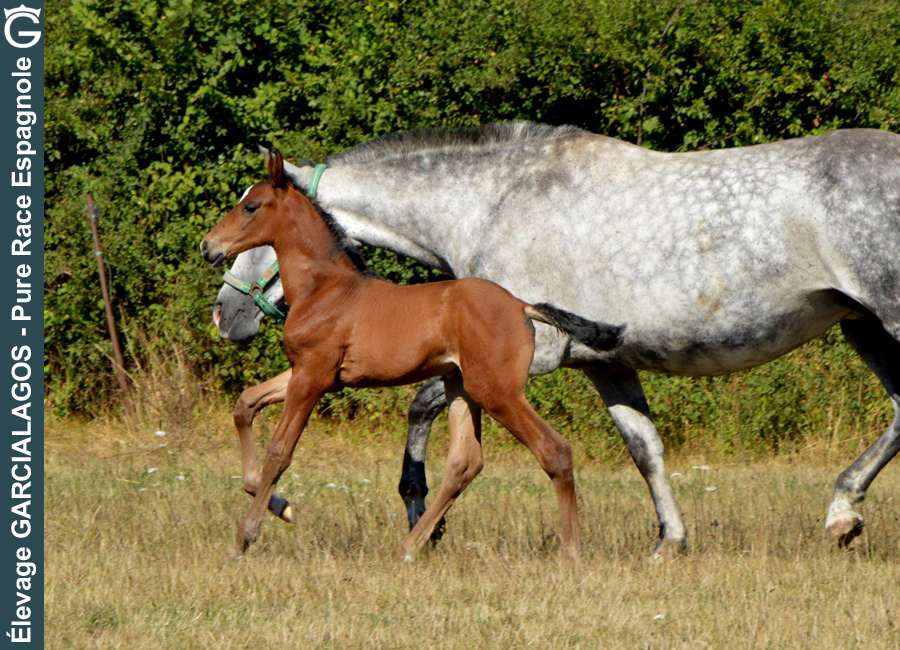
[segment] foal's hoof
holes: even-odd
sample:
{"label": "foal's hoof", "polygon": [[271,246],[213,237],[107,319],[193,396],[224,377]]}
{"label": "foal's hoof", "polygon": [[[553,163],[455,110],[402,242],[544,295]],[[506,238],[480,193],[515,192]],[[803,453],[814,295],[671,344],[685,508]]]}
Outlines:
{"label": "foal's hoof", "polygon": [[292,506],[288,501],[280,497],[273,495],[270,499],[269,506],[269,510],[277,517],[288,523],[293,523],[294,517]]}
{"label": "foal's hoof", "polygon": [[677,557],[684,554],[687,550],[687,542],[686,538],[660,538],[657,542],[651,556],[651,560],[656,561],[662,561],[666,559]]}
{"label": "foal's hoof", "polygon": [[864,520],[862,516],[852,510],[843,510],[835,513],[829,513],[826,522],[826,529],[831,536],[836,539],[840,547],[845,547],[863,532]]}

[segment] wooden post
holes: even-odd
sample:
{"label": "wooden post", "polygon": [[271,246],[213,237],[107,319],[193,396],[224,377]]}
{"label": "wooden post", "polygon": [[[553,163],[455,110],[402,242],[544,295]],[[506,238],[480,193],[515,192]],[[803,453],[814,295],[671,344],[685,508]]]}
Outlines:
{"label": "wooden post", "polygon": [[104,301],[107,321],[112,345],[115,369],[124,401],[127,406],[128,391],[123,358],[116,331],[112,307],[109,295],[98,230],[97,222],[101,213],[99,209],[94,203],[89,193],[86,198],[95,253],[98,266],[102,296]]}

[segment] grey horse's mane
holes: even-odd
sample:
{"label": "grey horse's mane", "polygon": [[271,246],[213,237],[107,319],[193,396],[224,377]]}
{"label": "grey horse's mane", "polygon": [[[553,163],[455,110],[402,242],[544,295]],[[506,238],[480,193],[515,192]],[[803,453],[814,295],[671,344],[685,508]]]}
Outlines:
{"label": "grey horse's mane", "polygon": [[332,166],[359,165],[435,149],[456,148],[463,149],[537,140],[550,140],[584,132],[575,126],[555,126],[525,121],[509,121],[476,127],[446,128],[431,128],[408,131],[377,138],[326,159],[327,164]]}

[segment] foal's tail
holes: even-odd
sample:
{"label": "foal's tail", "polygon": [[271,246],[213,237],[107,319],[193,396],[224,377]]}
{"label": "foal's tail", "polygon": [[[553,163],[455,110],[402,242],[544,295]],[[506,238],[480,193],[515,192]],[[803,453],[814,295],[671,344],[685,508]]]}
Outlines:
{"label": "foal's tail", "polygon": [[525,304],[525,313],[529,318],[552,326],[570,335],[579,341],[597,351],[608,351],[614,349],[620,345],[626,325],[613,325],[589,320],[546,303],[541,303],[534,305]]}

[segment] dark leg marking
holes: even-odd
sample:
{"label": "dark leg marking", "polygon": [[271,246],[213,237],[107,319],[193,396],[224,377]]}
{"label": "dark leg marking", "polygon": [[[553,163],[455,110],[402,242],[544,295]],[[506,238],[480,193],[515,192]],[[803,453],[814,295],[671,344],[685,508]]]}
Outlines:
{"label": "dark leg marking", "polygon": [[[424,463],[427,445],[433,423],[438,416],[447,406],[443,383],[440,378],[434,378],[425,383],[420,389],[409,408],[408,415],[408,435],[398,490],[406,506],[410,530],[412,530],[426,509],[425,498],[428,493],[428,489]],[[435,529],[433,538],[436,542],[444,532],[443,519]]]}

